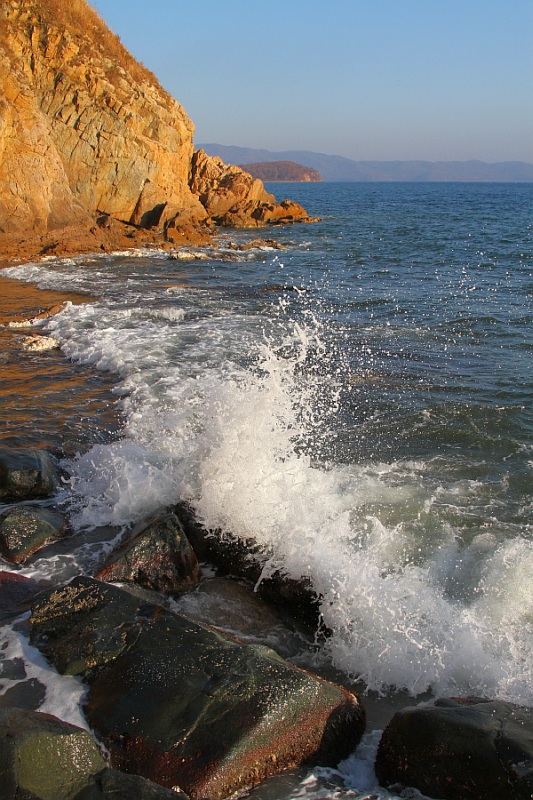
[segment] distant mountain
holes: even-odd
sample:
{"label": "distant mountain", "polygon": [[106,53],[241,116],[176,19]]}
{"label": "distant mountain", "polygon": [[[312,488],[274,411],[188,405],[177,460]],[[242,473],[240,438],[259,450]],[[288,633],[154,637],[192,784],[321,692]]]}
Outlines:
{"label": "distant mountain", "polygon": [[263,181],[300,182],[318,182],[322,180],[319,172],[312,168],[297,163],[293,161],[280,160],[282,161],[271,161],[240,164],[240,168],[251,174],[254,178],[258,178]]}
{"label": "distant mountain", "polygon": [[340,156],[317,153],[310,151],[285,151],[277,152],[261,149],[247,148],[210,143],[197,145],[209,155],[218,155],[226,162],[233,164],[287,160],[307,165],[319,172],[324,181],[452,181],[483,182],[533,182],[533,164],[525,162],[505,162],[489,163],[477,160],[465,161],[356,161]]}

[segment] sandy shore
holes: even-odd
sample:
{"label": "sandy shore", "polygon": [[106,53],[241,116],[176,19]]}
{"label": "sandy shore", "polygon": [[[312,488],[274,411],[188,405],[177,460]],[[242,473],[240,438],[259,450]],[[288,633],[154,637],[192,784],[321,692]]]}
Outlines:
{"label": "sandy shore", "polygon": [[71,363],[59,349],[42,352],[30,352],[24,347],[24,339],[29,335],[40,332],[38,328],[7,327],[7,323],[28,320],[51,310],[57,312],[67,301],[78,304],[95,300],[88,295],[38,289],[35,285],[8,278],[0,274],[0,445],[11,447],[46,448],[59,455],[83,450],[93,442],[103,440],[120,427],[121,421],[116,408],[116,397],[111,393],[114,383],[111,376],[94,372],[91,368]]}
{"label": "sandy shore", "polygon": [[95,299],[87,295],[79,293],[68,293],[52,290],[43,290],[31,284],[9,278],[0,273],[0,325],[5,325],[12,321],[19,321],[32,318],[46,311],[55,306],[61,306],[68,301],[77,304]]}

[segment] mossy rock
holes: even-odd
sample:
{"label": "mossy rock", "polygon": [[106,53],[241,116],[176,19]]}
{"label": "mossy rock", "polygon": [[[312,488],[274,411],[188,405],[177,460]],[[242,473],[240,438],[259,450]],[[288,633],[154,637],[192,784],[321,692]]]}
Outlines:
{"label": "mossy rock", "polygon": [[46,800],[70,800],[90,782],[90,778],[105,767],[105,762],[93,738],[87,731],[62,721],[51,715],[14,708],[0,711],[0,778],[1,796],[3,800],[28,796]]}
{"label": "mossy rock", "polygon": [[37,507],[31,507],[20,505],[10,509],[0,516],[0,552],[7,561],[17,564],[23,562],[42,547],[60,538],[66,526],[66,521],[61,513],[52,509]]}

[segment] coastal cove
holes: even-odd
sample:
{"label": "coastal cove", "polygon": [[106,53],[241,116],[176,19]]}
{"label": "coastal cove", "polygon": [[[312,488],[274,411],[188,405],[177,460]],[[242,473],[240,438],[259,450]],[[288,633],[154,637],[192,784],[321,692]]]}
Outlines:
{"label": "coastal cove", "polygon": [[[27,401],[16,403],[6,389],[1,393],[3,438],[9,446],[44,447],[52,452],[62,472],[62,488],[52,501],[69,519],[70,535],[17,567],[4,563],[3,569],[31,579],[61,583],[77,575],[95,576],[109,552],[111,540],[162,509],[185,501],[205,528],[259,549],[263,583],[278,572],[297,581],[306,580],[319,597],[323,628],[259,631],[253,641],[280,649],[290,661],[358,692],[367,711],[367,736],[360,751],[339,770],[326,768],[272,784],[273,797],[319,797],[324,785],[337,797],[396,797],[369,779],[378,736],[396,710],[441,696],[498,698],[529,709],[533,704],[531,634],[533,559],[532,529],[533,379],[531,369],[533,306],[532,187],[521,184],[307,184],[291,186],[291,196],[321,221],[275,229],[279,249],[266,240],[246,249],[257,231],[219,232],[212,245],[180,249],[179,258],[151,248],[41,260],[2,269],[0,283],[14,298],[3,317],[26,317],[59,303],[63,309],[30,325],[30,332],[54,337],[61,349],[32,355],[18,345],[25,331],[2,328],[3,369],[21,370],[20,387],[32,375]],[[194,591],[175,602],[186,614],[203,607],[207,624],[210,605]],[[47,370],[58,393],[48,414]],[[203,582],[214,580],[205,564]]]}

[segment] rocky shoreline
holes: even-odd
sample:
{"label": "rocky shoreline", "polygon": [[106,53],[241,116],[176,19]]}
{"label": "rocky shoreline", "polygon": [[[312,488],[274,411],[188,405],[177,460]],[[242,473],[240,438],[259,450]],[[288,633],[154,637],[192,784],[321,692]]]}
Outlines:
{"label": "rocky shoreline", "polygon": [[[61,674],[81,677],[87,688],[82,708],[93,734],[38,710],[44,694],[34,680],[23,680],[0,698],[0,769],[9,787],[1,797],[47,797],[70,798],[163,798],[181,792],[193,798],[221,799],[256,786],[267,777],[301,765],[335,765],[353,751],[365,731],[365,702],[352,692],[290,663],[291,647],[281,654],[246,637],[246,622],[236,637],[236,625],[228,624],[228,607],[235,608],[250,627],[293,622],[296,631],[315,630],[320,619],[318,599],[305,581],[290,581],[278,574],[258,583],[262,559],[253,540],[245,543],[206,529],[185,504],[166,508],[135,526],[96,567],[93,575],[81,575],[55,585],[34,580],[16,572],[70,536],[68,517],[52,503],[59,481],[57,458],[43,450],[1,448],[0,453],[0,593],[3,625],[14,624]],[[380,783],[401,794],[405,787],[414,787],[432,798],[530,798],[533,787],[533,712],[493,698],[441,698],[397,711],[384,730],[375,767]],[[19,310],[27,311],[40,292],[20,284]],[[194,613],[198,591],[213,595],[202,616]],[[20,667],[0,653],[0,680]],[[201,563],[216,569],[217,578],[206,578]],[[33,754],[36,747],[42,755],[36,763]]]}

